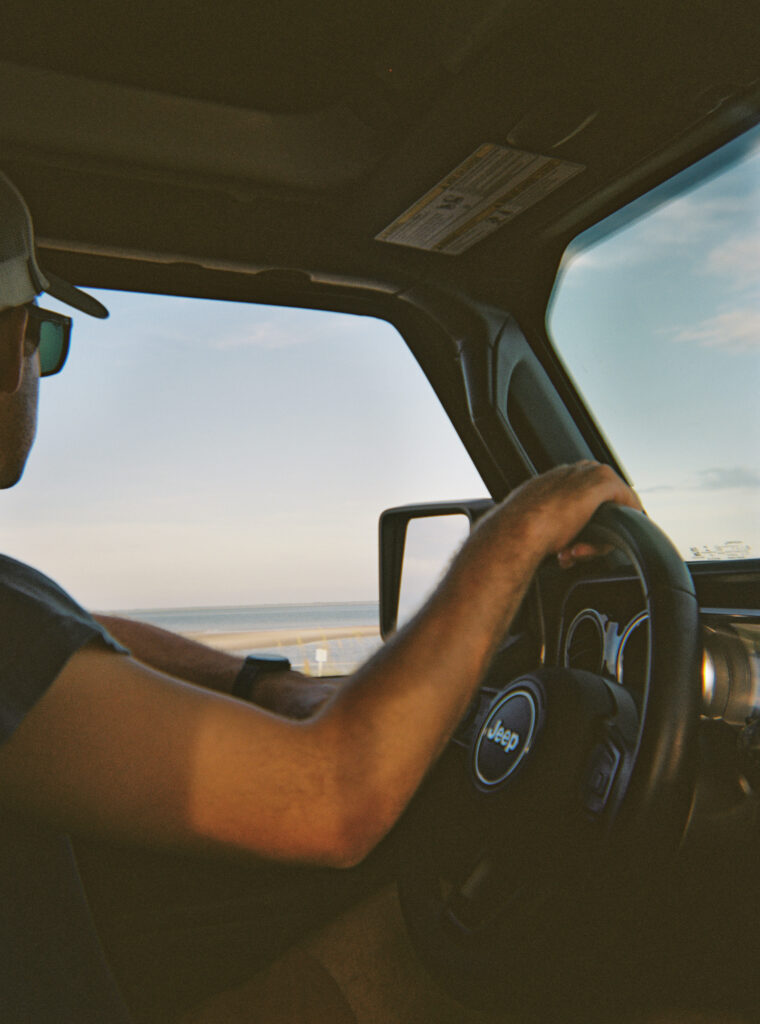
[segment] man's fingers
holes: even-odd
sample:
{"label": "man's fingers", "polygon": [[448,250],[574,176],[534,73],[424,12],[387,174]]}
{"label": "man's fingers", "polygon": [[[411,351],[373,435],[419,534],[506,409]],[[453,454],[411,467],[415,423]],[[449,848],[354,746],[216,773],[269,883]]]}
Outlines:
{"label": "man's fingers", "polygon": [[570,545],[558,552],[557,557],[558,564],[564,569],[570,568],[578,562],[604,556],[612,550],[612,545],[595,545],[585,542],[578,542]]}
{"label": "man's fingers", "polygon": [[567,566],[600,553],[595,550],[581,547],[576,539],[600,505],[611,502],[642,510],[640,499],[610,466],[589,460],[585,460],[574,464],[559,466],[526,482],[512,492],[501,507],[486,522],[514,524],[516,516],[521,529],[527,529],[528,542],[540,549],[542,554],[557,553],[560,565]]}
{"label": "man's fingers", "polygon": [[586,460],[575,464],[573,468],[580,473],[581,477],[586,476],[596,479],[596,485],[604,491],[606,496],[602,501],[609,501],[628,506],[640,511],[644,511],[643,506],[636,492],[626,484],[623,480],[609,465]]}

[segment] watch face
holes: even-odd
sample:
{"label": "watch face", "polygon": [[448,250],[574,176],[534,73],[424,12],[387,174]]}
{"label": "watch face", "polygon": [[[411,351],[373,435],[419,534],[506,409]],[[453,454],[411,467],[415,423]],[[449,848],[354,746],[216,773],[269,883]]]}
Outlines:
{"label": "watch face", "polygon": [[276,654],[262,653],[264,654],[248,655],[246,658],[246,662],[259,667],[264,671],[269,670],[282,670],[289,669],[291,666],[289,659],[282,655]]}

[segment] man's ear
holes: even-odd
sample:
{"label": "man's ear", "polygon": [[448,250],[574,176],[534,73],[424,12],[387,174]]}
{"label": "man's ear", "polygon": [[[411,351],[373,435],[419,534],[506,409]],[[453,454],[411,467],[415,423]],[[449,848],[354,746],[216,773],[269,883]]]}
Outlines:
{"label": "man's ear", "polygon": [[23,379],[24,365],[24,341],[26,328],[27,312],[23,307],[15,307],[0,313],[0,393],[11,394],[15,393],[21,385]]}

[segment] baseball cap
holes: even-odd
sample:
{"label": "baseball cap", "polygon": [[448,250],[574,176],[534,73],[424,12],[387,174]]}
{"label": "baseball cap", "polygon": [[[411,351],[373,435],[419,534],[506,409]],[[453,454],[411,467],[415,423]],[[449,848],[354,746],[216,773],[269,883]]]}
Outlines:
{"label": "baseball cap", "polygon": [[96,299],[51,273],[42,271],[37,262],[31,216],[23,197],[7,177],[0,171],[0,311],[30,302],[43,291],[62,302],[94,317],[105,318],[109,316],[108,310]]}

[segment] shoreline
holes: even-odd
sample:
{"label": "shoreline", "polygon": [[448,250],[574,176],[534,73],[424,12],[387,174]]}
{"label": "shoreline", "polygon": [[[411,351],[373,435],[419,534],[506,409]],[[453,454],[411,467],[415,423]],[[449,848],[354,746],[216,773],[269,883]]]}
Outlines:
{"label": "shoreline", "polygon": [[322,641],[327,642],[335,640],[365,637],[379,637],[379,627],[372,625],[366,626],[287,628],[251,631],[220,632],[194,631],[182,631],[181,635],[220,650],[235,651],[281,646],[294,646]]}

